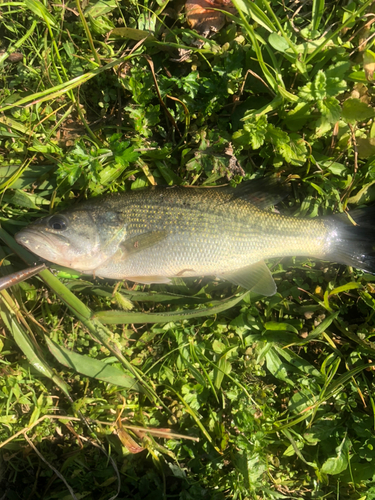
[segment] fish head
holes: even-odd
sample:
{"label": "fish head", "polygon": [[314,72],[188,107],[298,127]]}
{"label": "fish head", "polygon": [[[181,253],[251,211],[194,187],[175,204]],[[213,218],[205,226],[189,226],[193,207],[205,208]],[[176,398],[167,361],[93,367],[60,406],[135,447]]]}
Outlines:
{"label": "fish head", "polygon": [[83,272],[93,272],[118,250],[119,230],[117,227],[114,236],[113,232],[108,239],[109,225],[105,226],[104,230],[99,227],[100,223],[91,211],[78,209],[79,210],[66,211],[42,218],[18,232],[15,237],[17,242],[41,258],[59,265]]}

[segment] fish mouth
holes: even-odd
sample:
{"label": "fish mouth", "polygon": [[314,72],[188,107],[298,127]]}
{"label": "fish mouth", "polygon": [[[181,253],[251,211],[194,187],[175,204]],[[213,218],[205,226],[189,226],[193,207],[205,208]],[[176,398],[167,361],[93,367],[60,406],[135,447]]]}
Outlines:
{"label": "fish mouth", "polygon": [[63,255],[64,248],[68,247],[68,243],[63,241],[66,238],[56,235],[51,235],[35,231],[29,228],[25,228],[15,235],[15,240],[33,253],[46,260],[56,263],[58,259],[60,263]]}

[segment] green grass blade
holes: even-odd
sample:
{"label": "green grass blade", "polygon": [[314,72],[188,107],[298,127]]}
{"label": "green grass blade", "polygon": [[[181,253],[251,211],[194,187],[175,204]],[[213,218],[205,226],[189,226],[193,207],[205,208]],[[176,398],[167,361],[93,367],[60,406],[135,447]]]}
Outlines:
{"label": "green grass blade", "polygon": [[333,32],[328,35],[318,47],[308,56],[306,60],[306,64],[314,59],[314,57],[318,55],[322,52],[324,48],[330,41],[338,36],[346,26],[353,22],[353,20],[361,15],[373,2],[373,0],[368,0],[357,10],[350,16],[346,20],[344,23],[340,23],[339,27]]}
{"label": "green grass blade", "polygon": [[312,30],[318,30],[324,11],[325,7],[325,0],[313,0],[312,15],[312,21],[311,26],[312,24]]}
{"label": "green grass blade", "polygon": [[356,375],[363,371],[375,366],[375,362],[362,365],[358,366],[339,376],[337,380],[331,382],[329,386],[327,387],[325,395],[325,400],[332,396]]}
{"label": "green grass blade", "polygon": [[244,0],[233,0],[233,3],[239,12],[242,18],[242,14],[245,14],[248,18],[252,18],[256,22],[267,30],[272,33],[277,31],[276,27],[273,25],[270,19],[258,6],[258,5],[253,2]]}
{"label": "green grass blade", "polygon": [[245,25],[245,29],[249,37],[256,55],[259,64],[261,68],[266,79],[274,92],[277,93],[279,83],[283,82],[277,82],[275,78],[264,61],[260,45],[259,45],[257,36],[254,31],[253,27],[249,24],[245,18],[243,18]]}
{"label": "green grass blade", "polygon": [[[198,304],[212,302],[212,299],[206,296],[188,295],[166,292],[147,291],[129,290],[122,288],[119,293],[132,301],[139,302],[151,302],[155,303],[166,302],[180,303],[185,305],[190,303],[193,304]],[[91,294],[99,296],[108,297],[108,298],[113,296],[113,287],[107,286],[99,286],[96,284],[82,280],[73,280],[65,284],[66,287],[73,291]]]}
{"label": "green grass blade", "polygon": [[120,324],[125,323],[129,324],[144,323],[164,323],[172,321],[180,321],[182,320],[203,317],[225,311],[242,301],[245,296],[250,292],[246,292],[234,298],[215,302],[213,306],[201,309],[177,311],[166,313],[149,313],[135,312],[111,311],[100,311],[95,313],[92,318],[98,320],[104,324]]}
{"label": "green grass blade", "polygon": [[337,295],[343,292],[351,290],[363,288],[363,286],[361,283],[355,282],[350,282],[346,284],[333,289],[329,292],[329,296]]}
{"label": "green grass blade", "polygon": [[17,319],[15,311],[16,306],[7,291],[3,290],[1,293],[2,302],[5,307],[0,307],[0,315],[4,323],[12,335],[17,345],[24,354],[31,365],[40,373],[44,376],[50,379],[70,398],[69,394],[70,390],[69,386],[59,377],[55,375],[54,371],[42,357],[40,353],[36,353],[37,349],[31,341],[27,333]]}
{"label": "green grass blade", "polygon": [[92,52],[94,58],[99,67],[101,64],[100,58],[95,48],[94,44],[88,24],[82,10],[81,5],[81,0],[76,0],[76,6],[82,23]]}
{"label": "green grass blade", "polygon": [[86,376],[100,380],[122,387],[140,392],[144,392],[142,388],[135,380],[134,378],[124,374],[121,370],[116,367],[90,357],[73,352],[59,345],[46,336],[45,337],[46,342],[50,351],[60,363]]}
{"label": "green grass blade", "polygon": [[217,446],[215,446],[211,436],[201,421],[202,419],[201,415],[198,415],[191,406],[187,403],[185,399],[171,387],[167,386],[171,391],[172,392],[176,394],[176,395],[185,407],[185,408],[188,414],[189,413],[196,423],[208,441],[214,448],[220,455],[222,453],[221,452]]}
{"label": "green grass blade", "polygon": [[45,22],[50,24],[51,25],[56,28],[58,27],[58,24],[56,20],[43,4],[37,0],[25,0],[25,6],[30,10],[37,16],[44,20]]}
{"label": "green grass blade", "polygon": [[13,109],[17,106],[26,105],[30,105],[43,102],[47,100],[55,99],[61,96],[75,88],[87,82],[91,79],[105,71],[114,67],[138,55],[136,52],[131,55],[122,57],[111,62],[104,66],[88,72],[84,74],[50,88],[44,91],[32,94],[23,98],[16,102],[0,108],[0,113],[8,110]]}
{"label": "green grass blade", "polygon": [[21,47],[26,40],[32,35],[37,25],[37,21],[33,21],[32,25],[30,27],[23,37],[22,37],[18,40],[12,45],[8,46],[7,50],[3,53],[0,56],[0,66],[9,56],[12,52],[14,52]]}

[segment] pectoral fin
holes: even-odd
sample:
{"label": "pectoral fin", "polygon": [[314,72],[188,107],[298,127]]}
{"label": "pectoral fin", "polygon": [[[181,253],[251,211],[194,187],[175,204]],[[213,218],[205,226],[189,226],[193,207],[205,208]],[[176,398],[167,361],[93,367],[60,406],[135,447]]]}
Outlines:
{"label": "pectoral fin", "polygon": [[255,264],[239,269],[233,272],[223,274],[219,276],[237,285],[239,285],[253,292],[268,296],[274,295],[277,291],[275,282],[269,270],[264,261],[260,261]]}
{"label": "pectoral fin", "polygon": [[122,260],[143,250],[151,247],[164,240],[167,236],[167,232],[162,230],[158,231],[152,231],[140,234],[124,241],[120,246],[122,253]]}

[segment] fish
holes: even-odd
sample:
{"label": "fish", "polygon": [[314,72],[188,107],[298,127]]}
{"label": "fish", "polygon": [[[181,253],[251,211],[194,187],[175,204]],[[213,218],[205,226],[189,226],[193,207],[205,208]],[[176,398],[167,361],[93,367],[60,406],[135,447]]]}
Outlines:
{"label": "fish", "polygon": [[159,186],[89,199],[55,214],[40,219],[15,234],[16,241],[44,260],[96,277],[145,283],[170,283],[173,278],[181,278],[209,276],[220,278],[262,295],[271,296],[277,291],[275,282],[265,260],[276,257],[305,256],[351,266],[371,273],[375,272],[375,207],[352,211],[350,219],[344,214],[312,218],[302,218],[284,215],[268,209],[281,201],[288,193],[279,182],[266,178],[254,181],[246,181],[235,187],[163,187]]}

